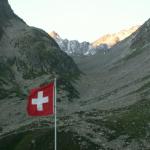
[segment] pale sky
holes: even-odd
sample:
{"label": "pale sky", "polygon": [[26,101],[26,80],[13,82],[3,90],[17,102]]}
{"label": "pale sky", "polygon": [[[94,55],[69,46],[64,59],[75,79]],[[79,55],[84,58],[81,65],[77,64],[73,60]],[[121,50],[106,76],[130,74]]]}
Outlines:
{"label": "pale sky", "polygon": [[47,32],[55,31],[63,38],[67,38],[71,40],[87,41],[92,42],[100,37],[105,34],[110,33],[116,32],[122,29],[125,29],[132,26],[137,25],[143,24],[146,20],[150,18],[150,0],[8,0],[11,6],[15,13],[23,19],[28,25],[37,27],[41,28]]}

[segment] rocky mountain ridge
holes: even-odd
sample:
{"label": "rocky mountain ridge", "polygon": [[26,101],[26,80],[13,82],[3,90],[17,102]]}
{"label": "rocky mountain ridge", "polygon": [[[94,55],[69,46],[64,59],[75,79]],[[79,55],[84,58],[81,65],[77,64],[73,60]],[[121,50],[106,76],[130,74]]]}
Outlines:
{"label": "rocky mountain ridge", "polygon": [[51,37],[55,39],[55,40],[63,51],[70,55],[93,55],[100,51],[101,50],[107,50],[114,46],[116,44],[124,39],[130,35],[134,32],[140,27],[138,26],[134,26],[128,29],[122,30],[120,32],[112,34],[108,34],[103,36],[97,40],[91,43],[85,41],[80,43],[79,41],[75,40],[62,39],[59,35],[59,34],[54,31],[48,34],[51,36]]}
{"label": "rocky mountain ridge", "polygon": [[75,40],[62,39],[59,35],[59,34],[54,31],[48,34],[53,38],[54,38],[54,39],[58,44],[62,50],[66,52],[67,54],[72,55],[84,55],[86,53],[90,46],[90,43],[85,41],[81,43],[79,41]]}
{"label": "rocky mountain ridge", "polygon": [[97,40],[93,42],[92,41],[92,46],[95,47],[96,47],[102,44],[107,44],[108,46],[108,48],[110,48],[116,44],[129,36],[137,30],[140,26],[133,26],[133,27],[119,31],[118,33],[108,34],[105,35],[101,37]]}

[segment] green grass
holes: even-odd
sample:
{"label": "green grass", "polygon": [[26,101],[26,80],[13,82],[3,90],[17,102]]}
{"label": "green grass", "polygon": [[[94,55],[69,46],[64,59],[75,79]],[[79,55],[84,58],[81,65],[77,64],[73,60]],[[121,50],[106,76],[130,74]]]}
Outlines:
{"label": "green grass", "polygon": [[[107,122],[110,124],[106,124],[106,126],[115,131],[114,135],[111,135],[115,137],[121,135],[127,135],[131,138],[136,138],[136,139],[145,137],[146,136],[146,132],[148,132],[148,124],[150,121],[150,101],[148,100],[143,100],[133,106],[131,106],[127,112],[122,113],[118,115],[117,113],[114,117],[108,119],[111,119]],[[114,121],[114,120],[116,120],[115,124]]]}
{"label": "green grass", "polygon": [[[150,136],[150,128],[148,124],[150,123],[150,100],[146,99],[144,99],[131,106],[118,111],[113,111],[112,110],[111,115],[106,116],[104,120],[94,120],[96,121],[91,120],[92,122],[97,124],[101,126],[99,127],[103,127],[107,129],[106,131],[105,129],[105,135],[109,141],[117,138],[122,135],[126,135],[130,138],[128,139],[140,139],[149,138],[147,137],[148,133]],[[112,131],[114,132],[109,132],[107,131]]]}
{"label": "green grass", "polygon": [[[112,132],[114,133],[108,135],[109,139],[111,140],[116,138],[120,136],[121,135],[128,135],[130,139],[135,138],[133,139],[147,138],[147,135],[150,135],[150,128],[148,124],[150,123],[150,101],[148,97],[148,96],[150,93],[149,91],[150,87],[150,81],[148,81],[142,86],[137,90],[133,92],[141,95],[141,100],[131,106],[128,107],[116,112],[114,111],[112,111],[112,115],[108,117],[106,117],[106,121],[102,121],[102,126],[103,126],[115,132]],[[149,76],[145,76],[147,77],[141,79],[141,81],[149,79]]]}
{"label": "green grass", "polygon": [[[44,129],[40,130],[41,129],[33,131],[28,131],[24,133],[20,133],[6,137],[1,140],[0,141],[0,149],[3,150],[53,150],[54,148],[54,130],[52,129]],[[59,150],[87,150],[91,149],[98,150],[98,148],[96,148],[96,145],[92,143],[88,140],[82,137],[81,137],[74,133],[70,131],[66,132],[62,131],[59,131],[58,134],[58,143],[57,145]],[[83,147],[82,143],[86,143]]]}

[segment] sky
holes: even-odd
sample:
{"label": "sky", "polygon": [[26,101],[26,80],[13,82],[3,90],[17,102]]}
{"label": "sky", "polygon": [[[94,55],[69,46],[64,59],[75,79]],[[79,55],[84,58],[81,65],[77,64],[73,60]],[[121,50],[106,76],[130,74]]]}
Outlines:
{"label": "sky", "polygon": [[55,31],[63,38],[67,38],[71,40],[87,41],[92,42],[96,40],[103,35],[109,33],[114,33],[119,31],[130,27],[136,25],[140,25],[150,18],[150,0],[8,0],[11,6],[15,13],[25,21],[28,25],[37,27],[41,28],[47,32]]}

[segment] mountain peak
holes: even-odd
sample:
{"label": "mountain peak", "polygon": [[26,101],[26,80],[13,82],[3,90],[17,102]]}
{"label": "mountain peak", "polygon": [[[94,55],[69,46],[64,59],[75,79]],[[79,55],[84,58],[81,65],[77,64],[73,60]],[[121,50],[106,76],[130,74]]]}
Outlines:
{"label": "mountain peak", "polygon": [[129,36],[139,28],[139,26],[133,26],[133,27],[119,31],[119,32],[111,34],[107,34],[101,37],[93,43],[85,42],[80,43],[79,41],[75,40],[62,39],[57,32],[53,31],[50,33],[49,34],[57,43],[61,49],[67,53],[67,54],[72,55],[93,55],[97,52],[101,50],[105,50],[110,48],[127,37]]}
{"label": "mountain peak", "polygon": [[107,34],[101,37],[97,40],[92,43],[93,47],[96,47],[102,44],[106,44],[110,47],[111,47],[117,43],[118,42],[124,39],[129,36],[134,32],[140,27],[138,24],[137,26],[133,26],[127,29],[124,29],[116,33],[111,34]]}
{"label": "mountain peak", "polygon": [[53,31],[49,33],[50,36],[55,39],[60,39],[60,37],[58,33],[54,31]]}

